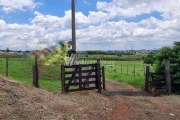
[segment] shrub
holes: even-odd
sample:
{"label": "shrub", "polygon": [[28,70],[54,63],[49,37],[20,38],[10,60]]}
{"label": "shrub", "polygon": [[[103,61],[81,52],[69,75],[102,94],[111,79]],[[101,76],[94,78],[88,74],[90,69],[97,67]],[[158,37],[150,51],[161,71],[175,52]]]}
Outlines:
{"label": "shrub", "polygon": [[155,71],[158,72],[165,72],[165,59],[170,60],[170,70],[171,74],[172,88],[172,92],[180,92],[180,89],[178,87],[180,84],[180,42],[174,42],[173,46],[171,47],[167,46],[162,48],[155,56],[156,61],[155,62]]}

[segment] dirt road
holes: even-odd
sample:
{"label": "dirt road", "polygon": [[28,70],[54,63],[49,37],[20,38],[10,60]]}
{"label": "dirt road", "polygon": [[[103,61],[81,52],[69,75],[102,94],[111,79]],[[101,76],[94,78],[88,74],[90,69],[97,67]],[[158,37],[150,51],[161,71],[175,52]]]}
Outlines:
{"label": "dirt road", "polygon": [[133,86],[126,84],[120,83],[107,79],[106,78],[107,85],[106,83],[107,89],[107,91],[111,94],[112,98],[112,99],[116,105],[116,109],[114,113],[112,118],[117,119],[126,119],[149,120],[175,120],[180,119],[180,97],[178,96],[173,95],[171,96],[165,96],[153,97],[148,93],[144,91],[141,89],[134,88]]}
{"label": "dirt road", "polygon": [[7,80],[7,78],[0,77],[0,119],[5,120],[24,120],[29,119],[44,120],[137,120],[172,120],[176,120],[180,119],[180,97],[175,95],[169,96],[153,97],[143,91],[143,90],[135,88],[133,86],[116,82],[112,80],[106,79],[106,86],[107,90],[110,95],[106,95],[105,92],[99,94],[96,90],[81,92],[75,92],[63,94],[59,91],[49,91],[42,88],[35,88],[31,85],[12,81]]}

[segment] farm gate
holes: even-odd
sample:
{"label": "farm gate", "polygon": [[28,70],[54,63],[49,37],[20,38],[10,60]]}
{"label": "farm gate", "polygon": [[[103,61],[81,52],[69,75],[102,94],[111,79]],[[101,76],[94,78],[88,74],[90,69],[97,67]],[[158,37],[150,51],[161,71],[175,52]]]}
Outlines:
{"label": "farm gate", "polygon": [[[165,72],[163,73],[154,73],[150,72],[149,66],[146,66],[146,73],[145,86],[145,90],[148,91],[153,92],[154,90],[154,94],[160,94],[162,93],[171,94],[171,84],[170,69],[170,61],[166,60],[165,63]],[[156,93],[157,91],[159,92],[160,90],[160,93]]]}
{"label": "farm gate", "polygon": [[104,66],[100,67],[100,63],[98,60],[97,63],[93,64],[85,64],[75,65],[69,66],[61,65],[61,78],[62,92],[79,91],[87,90],[98,89],[98,92],[101,93],[101,91],[102,87],[105,91],[105,81]]}

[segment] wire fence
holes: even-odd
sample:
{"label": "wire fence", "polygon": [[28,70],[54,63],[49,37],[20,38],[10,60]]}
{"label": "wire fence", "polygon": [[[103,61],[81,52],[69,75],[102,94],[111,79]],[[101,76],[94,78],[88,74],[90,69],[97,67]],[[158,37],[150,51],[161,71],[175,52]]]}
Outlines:
{"label": "wire fence", "polygon": [[[27,58],[0,58],[0,74],[4,76],[15,76],[13,77],[23,76],[32,77],[32,67],[34,63],[35,62]],[[123,61],[113,61],[101,60],[101,66],[104,66],[106,72],[114,72],[119,74],[134,75],[144,75],[146,71],[146,64],[142,64],[137,62],[133,63],[133,61],[127,62],[126,63]],[[39,65],[40,77],[40,78],[45,79],[50,79],[48,80],[56,79],[56,80],[60,78],[60,65],[52,66],[47,66]],[[92,64],[96,63],[96,60],[78,60],[78,63],[81,64]],[[154,72],[153,71],[153,67],[150,67],[150,71]],[[23,73],[24,74],[19,74],[19,73]]]}
{"label": "wire fence", "polygon": [[[128,61],[130,62],[124,61],[113,61],[101,60],[101,66],[104,66],[105,67],[105,71],[110,72],[114,72],[122,74],[131,75],[145,75],[146,71],[146,68],[147,64],[143,64],[140,60],[140,62],[134,61]],[[95,63],[95,60],[78,60],[78,63],[81,64],[88,64]],[[150,68],[151,71],[154,71],[154,69],[152,65]]]}
{"label": "wire fence", "polygon": [[0,58],[0,75],[7,76],[5,77],[19,78],[23,78],[25,77],[30,78],[32,74],[32,67],[33,61],[29,60],[31,59],[23,58],[15,58],[8,57],[4,58]]}
{"label": "wire fence", "polygon": [[[22,78],[26,79],[27,78],[32,80],[32,68],[34,64],[34,59],[26,58],[14,58],[9,57],[5,58],[0,58],[0,75],[6,76],[7,77],[11,77],[16,79],[17,78],[22,79]],[[60,78],[60,65],[49,66],[39,65],[38,64],[39,70],[39,75],[40,79],[52,80],[59,80]]]}
{"label": "wire fence", "polygon": [[[121,79],[125,79],[127,81],[129,78],[129,82],[133,82],[132,79],[135,79],[135,81],[139,80],[144,81],[144,76],[146,71],[145,68],[147,65],[142,63],[142,60],[141,62],[133,61],[128,62],[122,61],[110,61],[102,60],[100,61],[101,67],[104,66],[105,71],[108,75],[108,73],[112,73],[113,74],[109,74],[108,77],[111,75],[111,78]],[[34,64],[34,59],[30,59],[25,57],[23,58],[12,58],[8,57],[10,58],[0,58],[0,75],[5,76],[24,82],[32,83],[33,75],[33,70],[32,68]],[[60,88],[60,78],[61,78],[60,74],[61,72],[60,65],[48,66],[40,65],[39,63],[38,67],[39,71],[39,76],[40,86],[42,86],[46,88],[56,90]],[[77,63],[82,64],[93,64],[97,62],[96,60],[78,60],[77,58]],[[153,68],[154,67],[150,67],[152,70],[149,71],[153,71]],[[121,77],[125,77],[123,78],[119,78]],[[136,83],[137,82],[133,83],[136,84]]]}

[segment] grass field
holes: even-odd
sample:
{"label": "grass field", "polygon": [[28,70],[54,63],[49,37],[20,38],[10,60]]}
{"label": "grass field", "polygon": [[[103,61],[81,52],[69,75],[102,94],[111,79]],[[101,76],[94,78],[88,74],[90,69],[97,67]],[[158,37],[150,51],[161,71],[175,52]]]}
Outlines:
{"label": "grass field", "polygon": [[[143,61],[112,61],[102,60],[100,65],[105,67],[105,72],[106,78],[109,78],[120,82],[127,83],[139,88],[143,88],[145,83],[145,67],[150,65],[144,64],[143,65]],[[87,63],[94,63],[97,61],[93,60],[87,61],[82,61],[82,60],[78,62],[82,64]],[[151,70],[153,73],[154,69],[153,66],[150,66],[150,72]]]}
{"label": "grass field", "polygon": [[[21,81],[21,82],[32,83],[33,79],[32,78],[32,67],[34,63],[34,59],[28,58],[9,58],[9,63],[8,76],[9,78]],[[39,69],[39,83],[41,87],[51,90],[61,90],[60,77],[60,66],[40,66]],[[2,62],[0,62],[0,74],[4,76],[6,75],[6,60],[5,58],[1,58]]]}
{"label": "grass field", "polygon": [[[101,66],[104,66],[105,68],[105,73],[106,77],[117,81],[130,84],[136,87],[140,87],[140,88],[144,87],[144,82],[145,78],[144,77],[145,71],[145,67],[146,65],[141,61],[101,61]],[[9,69],[8,73],[9,73],[8,77],[13,79],[21,81],[21,82],[32,83],[32,67],[34,63],[34,59],[30,58],[9,58]],[[60,65],[58,66],[39,66],[39,83],[41,87],[51,90],[61,90],[60,75]],[[5,58],[1,58],[0,60],[2,60],[0,63],[0,74],[4,76],[6,75],[6,60]],[[95,59],[94,61],[77,61],[82,64],[89,63],[96,63]],[[151,72],[153,69],[153,67],[151,67]]]}

